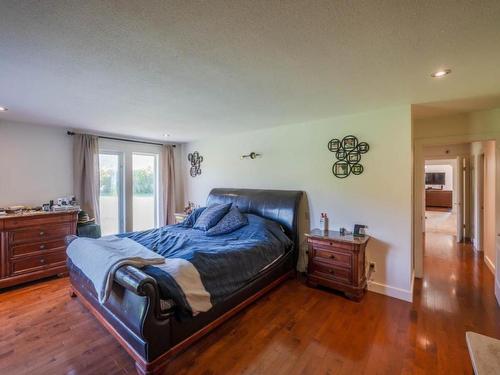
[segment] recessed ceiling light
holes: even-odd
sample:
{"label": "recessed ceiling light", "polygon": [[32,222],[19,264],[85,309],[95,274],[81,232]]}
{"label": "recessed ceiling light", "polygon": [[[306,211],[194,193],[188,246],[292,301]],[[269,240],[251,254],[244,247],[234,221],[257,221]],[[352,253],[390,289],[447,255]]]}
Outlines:
{"label": "recessed ceiling light", "polygon": [[170,137],[170,134],[166,133],[162,135],[165,137]]}
{"label": "recessed ceiling light", "polygon": [[435,72],[431,74],[431,77],[436,78],[440,78],[445,76],[451,73],[451,69],[443,69],[445,70],[440,70]]}
{"label": "recessed ceiling light", "polygon": [[0,112],[4,112],[8,111],[8,108],[6,107],[0,106]]}

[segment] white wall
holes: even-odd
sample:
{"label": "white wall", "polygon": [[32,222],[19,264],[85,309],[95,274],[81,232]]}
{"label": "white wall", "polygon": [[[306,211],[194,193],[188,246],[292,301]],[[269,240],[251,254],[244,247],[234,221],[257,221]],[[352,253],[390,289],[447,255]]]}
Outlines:
{"label": "white wall", "polygon": [[[436,164],[430,163],[426,160],[425,171],[427,173],[445,173],[445,183],[443,186],[443,190],[447,190],[452,191],[454,190],[453,177],[453,167],[451,164],[445,165],[447,164]],[[439,187],[442,185],[427,185],[426,183],[426,187]]]}
{"label": "white wall", "polygon": [[[320,212],[329,213],[331,226],[337,229],[341,226],[352,228],[355,223],[368,224],[368,233],[373,236],[367,248],[368,258],[377,264],[371,289],[410,301],[412,284],[411,261],[411,130],[410,107],[406,106],[373,112],[341,117],[316,122],[285,126],[204,140],[188,144],[184,148],[184,182],[187,199],[203,205],[210,190],[215,187],[256,188],[302,190],[307,193],[311,227],[319,227]],[[369,143],[370,151],[361,158],[365,169],[362,175],[339,179],[332,175],[334,156],[327,148],[328,141],[333,138],[340,138],[349,134],[355,135],[361,140]],[[187,153],[197,150],[203,157],[202,174],[194,178],[189,177]],[[262,154],[262,158],[241,160],[240,156],[253,151]]]}
{"label": "white wall", "polygon": [[0,207],[22,204],[31,206],[40,205],[58,197],[69,196],[73,194],[72,154],[72,140],[63,129],[5,121],[0,120]]}

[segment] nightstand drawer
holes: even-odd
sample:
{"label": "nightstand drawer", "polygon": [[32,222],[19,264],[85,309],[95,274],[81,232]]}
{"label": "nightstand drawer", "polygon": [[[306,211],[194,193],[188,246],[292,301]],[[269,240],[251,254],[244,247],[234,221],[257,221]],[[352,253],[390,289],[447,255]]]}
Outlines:
{"label": "nightstand drawer", "polygon": [[352,249],[352,245],[348,243],[344,243],[337,241],[321,240],[317,239],[313,239],[309,238],[309,243],[313,245],[315,248],[319,247],[328,249],[332,248],[336,248],[344,250],[351,251]]}
{"label": "nightstand drawer", "polygon": [[352,273],[350,269],[340,267],[336,267],[322,262],[313,261],[311,269],[313,275],[330,279],[346,283],[351,283]]}
{"label": "nightstand drawer", "polygon": [[318,247],[314,247],[314,257],[325,262],[344,266],[345,267],[351,267],[352,255],[346,253],[335,251],[331,249],[326,249]]}

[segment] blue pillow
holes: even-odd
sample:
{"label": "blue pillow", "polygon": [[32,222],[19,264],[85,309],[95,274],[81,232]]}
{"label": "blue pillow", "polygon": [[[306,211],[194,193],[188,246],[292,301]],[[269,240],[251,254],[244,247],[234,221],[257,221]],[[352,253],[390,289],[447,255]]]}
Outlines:
{"label": "blue pillow", "polygon": [[232,207],[229,211],[216,225],[209,229],[206,233],[207,236],[215,236],[230,233],[248,224],[248,218],[241,213],[237,207]]}
{"label": "blue pillow", "polygon": [[206,231],[218,223],[222,218],[228,212],[231,207],[232,203],[226,204],[217,204],[207,207],[201,214],[197,219],[193,227],[194,229],[198,229]]}
{"label": "blue pillow", "polygon": [[179,224],[183,226],[184,227],[193,227],[196,221],[204,210],[205,210],[206,207],[201,207],[193,210],[185,219],[182,223]]}

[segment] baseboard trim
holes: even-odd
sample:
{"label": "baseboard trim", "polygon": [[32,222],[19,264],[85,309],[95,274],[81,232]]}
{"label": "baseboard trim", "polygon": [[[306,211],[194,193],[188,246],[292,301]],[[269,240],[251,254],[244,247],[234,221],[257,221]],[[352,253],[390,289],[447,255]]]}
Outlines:
{"label": "baseboard trim", "polygon": [[411,303],[413,300],[413,292],[414,278],[412,272],[412,278],[410,290],[406,290],[390,286],[385,284],[372,281],[368,281],[368,289],[369,291],[385,295],[391,297],[403,300]]}
{"label": "baseboard trim", "polygon": [[495,274],[495,266],[493,262],[485,255],[484,258],[484,260],[488,268],[492,273],[494,276]]}

